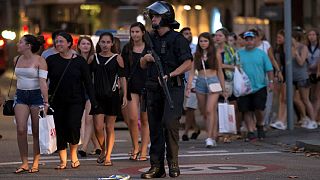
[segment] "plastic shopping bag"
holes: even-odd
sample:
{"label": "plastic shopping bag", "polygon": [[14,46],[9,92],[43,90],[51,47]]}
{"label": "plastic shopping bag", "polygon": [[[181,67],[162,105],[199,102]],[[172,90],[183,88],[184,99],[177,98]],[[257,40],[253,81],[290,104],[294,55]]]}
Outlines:
{"label": "plastic shopping bag", "polygon": [[246,95],[251,93],[252,92],[252,88],[250,80],[246,74],[243,70],[240,70],[236,67],[235,67],[233,83],[233,94],[237,97]]}
{"label": "plastic shopping bag", "polygon": [[55,124],[54,123],[53,115],[48,115],[43,118],[40,118],[39,121],[39,138],[40,150],[40,154],[50,154],[54,153],[57,149]]}
{"label": "plastic shopping bag", "polygon": [[236,134],[237,132],[236,124],[235,113],[234,105],[231,105],[227,103],[218,103],[218,109],[219,127],[219,133],[225,133]]}

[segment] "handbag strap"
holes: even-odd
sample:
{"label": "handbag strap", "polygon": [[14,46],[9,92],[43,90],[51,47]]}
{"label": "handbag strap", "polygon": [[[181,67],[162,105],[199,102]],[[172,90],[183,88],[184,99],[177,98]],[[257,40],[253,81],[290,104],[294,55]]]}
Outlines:
{"label": "handbag strap", "polygon": [[12,75],[11,79],[8,93],[8,98],[10,96],[11,86],[12,88],[13,78],[15,73],[15,69],[19,59],[21,56],[20,54],[17,58],[16,63],[15,63]]}
{"label": "handbag strap", "polygon": [[60,78],[56,87],[54,91],[51,99],[50,100],[49,104],[51,104],[52,103],[58,88],[59,88],[61,82],[65,74],[67,69],[69,66],[74,55],[73,53],[72,56],[64,70],[61,77]]}
{"label": "handbag strap", "polygon": [[202,61],[202,64],[205,76],[205,80],[208,87],[209,87],[208,81],[207,80],[206,70],[203,58],[201,61]]}
{"label": "handbag strap", "polygon": [[[114,54],[103,64],[106,65],[114,58],[112,57],[114,57],[118,55],[119,54]],[[96,60],[97,64],[100,64],[100,61],[98,59],[97,53],[95,53]]]}

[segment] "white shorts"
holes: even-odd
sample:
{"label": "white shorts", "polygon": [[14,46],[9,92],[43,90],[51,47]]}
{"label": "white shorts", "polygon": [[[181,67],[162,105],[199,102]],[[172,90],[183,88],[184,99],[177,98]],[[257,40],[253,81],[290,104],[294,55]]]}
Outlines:
{"label": "white shorts", "polygon": [[196,109],[198,108],[198,104],[197,100],[196,93],[190,92],[189,97],[185,97],[184,102],[184,109],[185,109],[189,108]]}

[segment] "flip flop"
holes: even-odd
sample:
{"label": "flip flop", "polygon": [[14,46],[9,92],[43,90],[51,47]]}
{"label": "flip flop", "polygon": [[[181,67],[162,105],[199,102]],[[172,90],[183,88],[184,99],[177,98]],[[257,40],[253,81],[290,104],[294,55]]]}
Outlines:
{"label": "flip flop", "polygon": [[139,161],[147,161],[149,159],[145,156],[140,156],[138,160]]}
{"label": "flip flop", "polygon": [[100,157],[102,156],[100,155],[97,159],[97,163],[100,164],[104,163],[105,159],[105,156]]}
{"label": "flip flop", "polygon": [[39,169],[37,168],[31,168],[30,170],[29,168],[29,173],[35,173],[39,172]]}
{"label": "flip flop", "polygon": [[104,166],[113,166],[113,163],[110,161],[106,161],[104,164]]}
{"label": "flip flop", "polygon": [[77,161],[73,162],[71,162],[71,167],[74,168],[78,168],[80,165],[80,163],[78,159]]}
{"label": "flip flop", "polygon": [[54,168],[57,170],[63,170],[67,168],[67,165],[61,164],[59,165],[58,165]]}
{"label": "flip flop", "polygon": [[20,173],[24,173],[29,171],[29,169],[24,168],[20,167],[19,169],[18,167],[14,173],[19,174]]}

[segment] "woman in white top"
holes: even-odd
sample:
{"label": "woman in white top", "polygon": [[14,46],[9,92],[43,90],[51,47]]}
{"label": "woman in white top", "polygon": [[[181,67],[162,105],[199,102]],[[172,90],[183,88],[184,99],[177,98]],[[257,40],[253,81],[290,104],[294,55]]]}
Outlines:
{"label": "woman in white top", "polygon": [[[14,173],[20,173],[28,171],[30,173],[35,173],[39,171],[38,167],[40,155],[39,140],[39,108],[44,106],[45,113],[48,107],[48,90],[46,82],[47,74],[47,65],[45,60],[40,56],[36,54],[41,45],[37,38],[32,35],[24,35],[17,44],[18,51],[21,55],[14,58],[15,72],[17,79],[17,91],[16,91],[14,107],[17,127],[17,137],[20,155],[22,161],[22,165]],[[32,122],[33,146],[33,154],[34,154],[32,167],[29,170],[28,161],[28,152],[27,129],[27,122],[30,114]]]}

